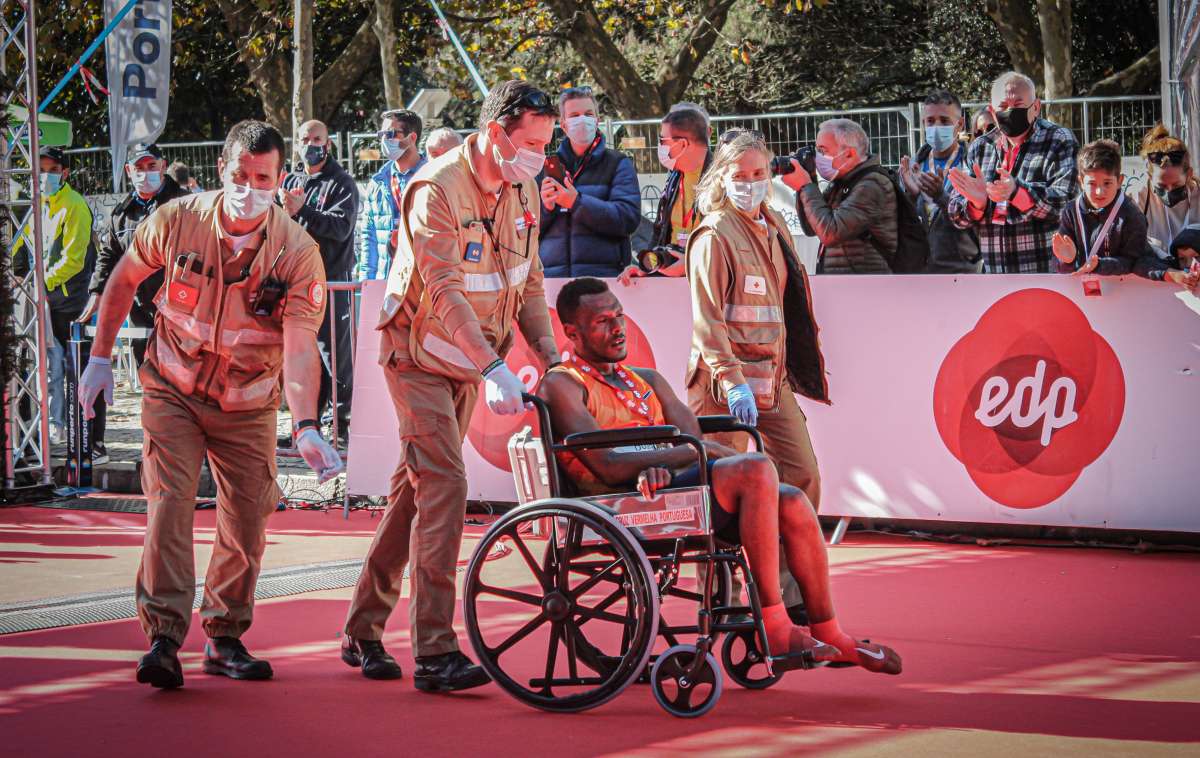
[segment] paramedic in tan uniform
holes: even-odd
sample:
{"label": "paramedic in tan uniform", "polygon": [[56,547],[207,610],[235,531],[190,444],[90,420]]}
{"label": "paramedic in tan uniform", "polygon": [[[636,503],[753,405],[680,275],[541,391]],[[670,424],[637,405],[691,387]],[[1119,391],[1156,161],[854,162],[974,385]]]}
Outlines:
{"label": "paramedic in tan uniform", "polygon": [[400,678],[402,669],[380,644],[385,624],[399,598],[405,565],[411,563],[410,623],[417,689],[430,692],[461,690],[485,684],[489,676],[460,651],[452,625],[456,603],[455,579],[468,490],[461,449],[482,378],[488,407],[500,415],[524,412],[521,394],[526,388],[503,361],[514,341],[513,320],[546,368],[557,360],[538,250],[539,193],[536,182],[553,129],[557,109],[545,94],[524,81],[509,81],[496,86],[483,102],[478,133],[425,166],[409,183],[403,195],[397,251],[390,269],[380,321],[382,363],[400,430],[399,462],[392,478],[387,511],[378,528],[356,587],[345,629],[342,659],[372,679]]}
{"label": "paramedic in tan uniform", "polygon": [[194,599],[193,518],[200,466],[206,453],[218,488],[216,534],[200,611],[207,640],[203,671],[238,679],[268,679],[273,673],[269,662],[252,657],[238,639],[251,624],[255,586],[265,543],[266,519],[279,503],[274,450],[281,370],[288,403],[297,419],[296,446],[323,482],[343,469],[338,453],[321,438],[315,417],[320,358],[315,337],[324,315],[326,293],[322,262],[316,243],[271,200],[282,177],[284,144],[278,131],[259,121],[242,121],[230,129],[218,165],[225,187],[163,205],[138,228],[129,250],[117,266],[104,292],[92,353],[80,383],[80,401],[87,410],[101,391],[111,395],[113,380],[110,358],[115,338],[141,282],[161,268],[166,281],[156,298],[158,313],[142,370],[144,435],[142,485],[148,499],[148,523],[136,587],[138,617],[152,645],[137,667],[137,681],[165,689],[183,685],[177,652],[188,631]]}

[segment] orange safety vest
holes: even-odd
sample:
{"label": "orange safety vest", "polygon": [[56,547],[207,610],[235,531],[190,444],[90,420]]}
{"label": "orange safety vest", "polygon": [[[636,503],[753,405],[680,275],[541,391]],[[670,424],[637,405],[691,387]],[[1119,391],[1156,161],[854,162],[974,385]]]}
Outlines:
{"label": "orange safety vest", "polygon": [[[584,387],[586,408],[601,429],[614,429],[661,425],[666,424],[661,403],[650,384],[633,370],[618,363],[618,370],[626,383],[625,387],[614,386],[585,362],[573,360],[556,366],[548,371],[567,374]],[[608,489],[573,452],[557,453],[559,463],[571,481],[585,494],[600,494]]]}
{"label": "orange safety vest", "polygon": [[[223,192],[218,190],[180,199],[159,208],[138,227],[130,251],[146,265],[165,270],[165,283],[155,300],[158,310],[146,360],[156,373],[179,392],[219,406],[226,412],[255,410],[278,406],[285,322],[302,324],[316,332],[324,316],[326,291],[323,266],[316,242],[277,205],[270,208],[258,251],[248,263],[248,273],[243,279],[225,284],[219,214]],[[285,289],[279,305],[267,316],[255,315],[251,302],[265,278],[277,280]]]}
{"label": "orange safety vest", "polygon": [[[471,308],[486,339],[502,358],[514,344],[513,322],[530,293],[542,294],[542,267],[538,251],[538,220],[540,201],[536,181],[521,182],[519,191],[506,182],[493,217],[489,219],[484,197],[474,177],[469,159],[479,135],[470,135],[465,143],[424,166],[407,186],[403,194],[397,250],[390,269],[384,301],[376,328],[382,330],[380,362],[385,365],[397,355],[407,356],[420,368],[455,380],[474,383],[480,381],[479,369],[453,342],[452,336],[434,313],[422,271],[431,272],[437,277],[461,277],[463,296]],[[451,247],[442,240],[415,240],[413,226],[415,200],[422,185],[433,185],[452,209],[456,237]]]}

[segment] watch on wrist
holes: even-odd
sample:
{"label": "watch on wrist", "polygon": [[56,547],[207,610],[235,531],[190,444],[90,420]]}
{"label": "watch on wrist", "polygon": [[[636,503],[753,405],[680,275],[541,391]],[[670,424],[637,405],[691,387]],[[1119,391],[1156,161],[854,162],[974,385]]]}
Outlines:
{"label": "watch on wrist", "polygon": [[313,428],[320,432],[320,426],[317,420],[309,418],[311,419],[304,419],[294,423],[293,430],[293,439],[298,438],[299,434],[306,428]]}

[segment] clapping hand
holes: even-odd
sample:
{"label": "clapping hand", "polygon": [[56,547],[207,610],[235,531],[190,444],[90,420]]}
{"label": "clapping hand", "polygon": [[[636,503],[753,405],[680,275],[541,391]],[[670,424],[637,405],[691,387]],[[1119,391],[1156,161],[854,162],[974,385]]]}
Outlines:
{"label": "clapping hand", "polygon": [[298,187],[292,190],[285,190],[281,188],[279,193],[279,197],[281,204],[288,215],[294,217],[305,204],[304,190]]}
{"label": "clapping hand", "polygon": [[1016,182],[1009,171],[1002,167],[998,167],[997,172],[999,177],[996,181],[988,183],[986,186],[987,195],[994,203],[1008,202],[1016,192],[1017,186]]}
{"label": "clapping hand", "polygon": [[1067,235],[1060,233],[1056,233],[1052,239],[1052,252],[1058,260],[1065,264],[1069,264],[1075,260],[1077,253],[1073,240]]}
{"label": "clapping hand", "polygon": [[1084,275],[1092,273],[1097,267],[1099,263],[1099,255],[1093,254],[1074,273],[1074,275]]}
{"label": "clapping hand", "polygon": [[952,186],[973,205],[981,209],[985,207],[988,199],[988,184],[982,177],[981,167],[977,162],[973,167],[974,176],[958,168],[954,168],[949,171],[949,178]]}

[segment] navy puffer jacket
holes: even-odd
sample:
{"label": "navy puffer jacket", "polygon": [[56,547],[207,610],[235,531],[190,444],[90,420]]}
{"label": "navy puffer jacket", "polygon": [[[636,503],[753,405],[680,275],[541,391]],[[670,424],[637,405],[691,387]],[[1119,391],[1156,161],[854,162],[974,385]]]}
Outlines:
{"label": "navy puffer jacket", "polygon": [[[564,213],[557,205],[553,210],[542,209],[539,250],[546,276],[563,278],[583,276],[616,277],[631,261],[630,235],[637,229],[640,219],[640,187],[632,161],[624,154],[606,148],[603,136],[583,160],[574,154],[569,141],[564,139],[557,153],[567,171],[574,177],[574,185],[579,194],[574,206]],[[538,179],[539,187],[544,175]]]}

